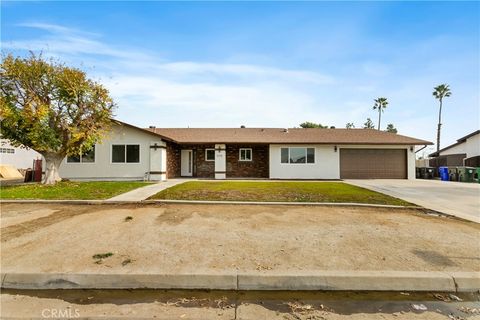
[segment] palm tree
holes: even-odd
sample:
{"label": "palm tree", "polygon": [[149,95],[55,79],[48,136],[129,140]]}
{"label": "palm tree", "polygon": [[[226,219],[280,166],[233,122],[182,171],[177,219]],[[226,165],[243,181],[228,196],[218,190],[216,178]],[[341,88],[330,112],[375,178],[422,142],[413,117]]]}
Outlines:
{"label": "palm tree", "polygon": [[366,119],[368,120],[364,123],[364,127],[362,128],[367,129],[374,129],[374,125],[372,120],[369,118]]}
{"label": "palm tree", "polygon": [[451,92],[448,84],[442,84],[435,87],[434,88],[434,92],[432,93],[435,98],[439,100],[439,117],[437,131],[437,153],[440,149],[440,140],[441,122],[442,104],[444,96],[445,97],[449,97],[451,94]]}
{"label": "palm tree", "polygon": [[381,114],[386,108],[388,104],[387,98],[381,97],[374,100],[375,103],[373,107],[373,110],[377,110],[377,108],[379,113],[378,130],[380,130],[381,120]]}

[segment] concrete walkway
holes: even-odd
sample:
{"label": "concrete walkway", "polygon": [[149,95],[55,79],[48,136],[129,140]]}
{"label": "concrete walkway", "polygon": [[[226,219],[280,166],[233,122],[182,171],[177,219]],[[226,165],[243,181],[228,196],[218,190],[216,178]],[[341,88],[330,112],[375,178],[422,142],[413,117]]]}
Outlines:
{"label": "concrete walkway", "polygon": [[193,179],[170,179],[167,181],[159,182],[139,188],[133,190],[116,196],[106,200],[107,202],[112,201],[140,201],[145,200],[151,196],[155,195],[157,193],[166,189],[185,182],[189,181],[193,181]]}
{"label": "concrete walkway", "polygon": [[347,183],[389,195],[432,210],[475,222],[480,223],[480,184],[475,183],[448,182],[436,180],[423,180],[419,179],[413,180],[388,180],[373,179],[371,180],[346,180]]}

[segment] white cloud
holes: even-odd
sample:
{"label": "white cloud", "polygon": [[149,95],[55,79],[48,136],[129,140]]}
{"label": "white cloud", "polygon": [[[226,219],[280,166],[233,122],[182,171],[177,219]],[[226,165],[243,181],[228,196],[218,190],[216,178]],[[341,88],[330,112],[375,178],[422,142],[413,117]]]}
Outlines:
{"label": "white cloud", "polygon": [[444,79],[440,70],[408,70],[407,63],[381,62],[370,60],[354,65],[340,67],[330,66],[329,70],[340,70],[334,76],[313,71],[274,67],[270,64],[249,64],[245,58],[241,63],[233,63],[232,57],[225,57],[225,62],[176,61],[142,49],[109,45],[101,35],[52,24],[30,22],[20,26],[46,31],[45,35],[37,38],[3,42],[2,47],[6,49],[42,51],[76,66],[96,66],[87,70],[90,76],[98,79],[108,87],[119,106],[117,113],[119,119],[141,126],[153,125],[169,127],[186,127],[237,126],[241,125],[275,127],[295,126],[304,121],[313,121],[341,127],[348,122],[354,122],[359,128],[368,116],[376,121],[377,114],[372,110],[373,99],[379,96],[387,96],[391,103],[382,118],[382,128],[388,123],[394,123],[402,134],[434,140],[436,105],[430,91],[439,80],[449,82],[455,90],[445,111],[445,118],[450,115],[449,124],[444,124],[443,142],[453,141],[467,131],[478,125],[478,109],[467,119],[455,116],[455,111],[466,113],[478,104],[478,94],[472,94],[461,77]]}

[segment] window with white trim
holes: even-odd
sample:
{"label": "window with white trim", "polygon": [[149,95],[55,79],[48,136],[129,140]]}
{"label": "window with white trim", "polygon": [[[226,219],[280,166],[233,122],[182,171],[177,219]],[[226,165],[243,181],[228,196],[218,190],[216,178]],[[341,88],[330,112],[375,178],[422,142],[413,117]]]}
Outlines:
{"label": "window with white trim", "polygon": [[113,144],[112,147],[112,154],[111,152],[112,158],[111,157],[112,163],[140,163],[140,144]]}
{"label": "window with white trim", "polygon": [[94,163],[95,161],[95,146],[94,146],[89,150],[81,153],[77,155],[73,155],[67,156],[67,163]]}
{"label": "window with white trim", "polygon": [[293,147],[288,148],[281,148],[281,163],[286,164],[310,164],[315,163],[315,148]]}
{"label": "window with white trim", "polygon": [[215,161],[215,149],[205,149],[205,161]]}
{"label": "window with white trim", "polygon": [[15,153],[15,149],[11,148],[0,148],[0,153],[6,153],[13,154]]}
{"label": "window with white trim", "polygon": [[250,148],[240,148],[239,151],[239,161],[252,161],[252,149]]}

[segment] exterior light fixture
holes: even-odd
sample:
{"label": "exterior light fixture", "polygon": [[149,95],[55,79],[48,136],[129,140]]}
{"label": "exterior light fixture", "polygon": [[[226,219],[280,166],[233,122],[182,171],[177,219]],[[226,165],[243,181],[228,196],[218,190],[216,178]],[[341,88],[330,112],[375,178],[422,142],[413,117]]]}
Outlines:
{"label": "exterior light fixture", "polygon": [[337,152],[338,149],[336,145],[334,147],[334,152]]}

